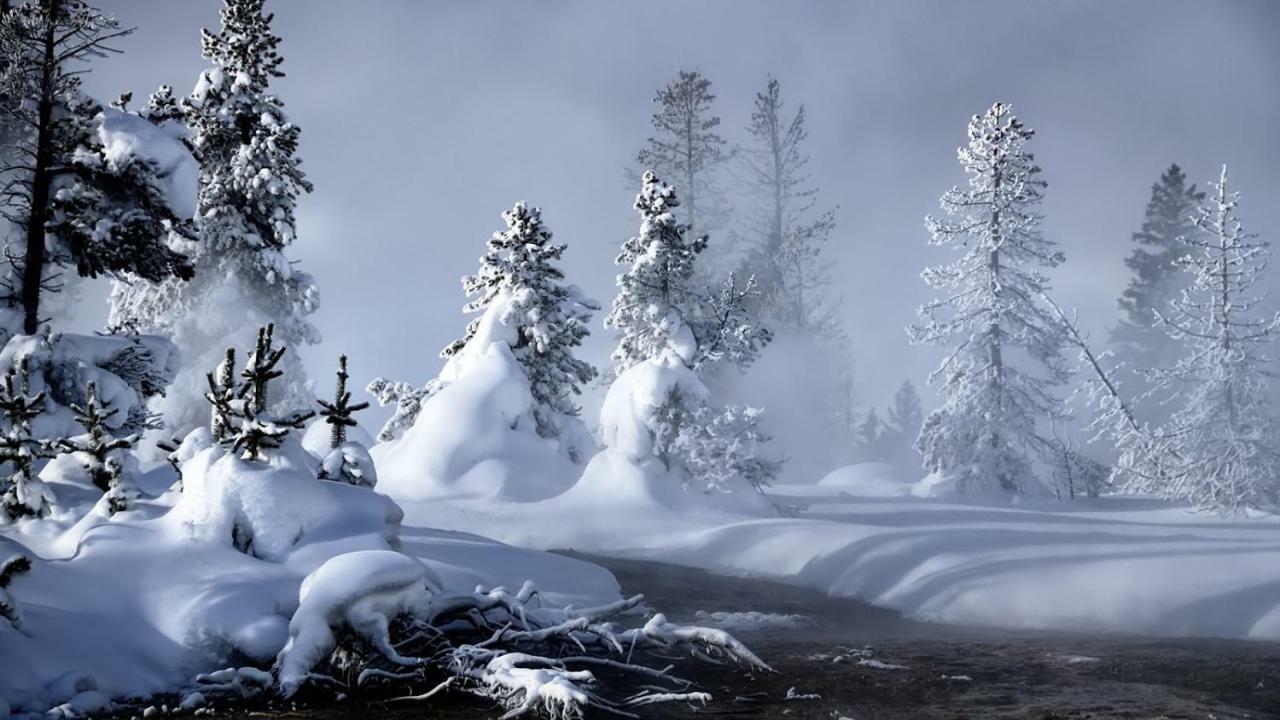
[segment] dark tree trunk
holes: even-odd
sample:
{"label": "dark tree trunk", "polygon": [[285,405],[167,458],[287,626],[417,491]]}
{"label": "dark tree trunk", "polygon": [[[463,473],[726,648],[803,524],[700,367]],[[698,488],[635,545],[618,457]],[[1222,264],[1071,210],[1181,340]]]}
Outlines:
{"label": "dark tree trunk", "polygon": [[53,135],[52,118],[57,70],[55,20],[60,0],[42,0],[50,11],[45,30],[40,99],[38,103],[37,135],[30,210],[26,230],[26,247],[23,270],[23,281],[21,297],[24,311],[23,333],[34,334],[39,330],[39,302],[45,262],[46,224],[48,220],[53,158]]}

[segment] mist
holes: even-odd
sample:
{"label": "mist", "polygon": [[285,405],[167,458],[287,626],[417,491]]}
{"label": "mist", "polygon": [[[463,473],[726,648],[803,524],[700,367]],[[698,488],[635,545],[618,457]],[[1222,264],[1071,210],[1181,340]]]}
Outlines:
{"label": "mist", "polygon": [[[820,204],[839,207],[829,250],[852,354],[858,399],[882,407],[903,379],[915,380],[928,407],[936,398],[923,384],[939,358],[935,349],[909,346],[904,330],[930,292],[918,278],[923,266],[948,260],[948,251],[929,247],[923,221],[944,190],[965,180],[955,158],[968,118],[1000,99],[1038,133],[1030,146],[1047,179],[1044,231],[1068,256],[1051,275],[1059,303],[1079,310],[1082,325],[1101,339],[1116,319],[1116,300],[1128,277],[1123,263],[1152,183],[1175,161],[1201,186],[1229,162],[1247,224],[1267,237],[1280,223],[1280,146],[1274,129],[1280,106],[1275,80],[1280,9],[1266,2],[891,3],[495,3],[459,5],[388,2],[325,6],[289,0],[273,3],[287,76],[272,84],[302,132],[303,166],[317,189],[299,203],[300,228],[290,255],[320,284],[322,345],[300,349],[313,379],[327,377],[337,352],[348,352],[356,384],[379,375],[421,383],[439,371],[438,351],[463,330],[461,276],[473,271],[488,235],[502,227],[498,213],[520,198],[541,207],[558,240],[569,244],[565,273],[606,307],[613,294],[617,246],[636,231],[635,188],[623,175],[648,135],[653,94],[683,67],[709,77],[726,140],[743,143],[752,99],[770,73],[779,79],[789,108],[804,103],[809,115],[811,171]],[[124,53],[96,63],[86,87],[103,100],[127,89],[142,97],[164,82],[185,93],[202,67],[198,30],[216,25],[219,2],[112,1],[103,6],[138,31],[117,44]],[[614,338],[597,324],[585,356],[604,367]],[[101,326],[104,306],[88,298],[75,307],[84,328]],[[375,427],[387,411],[375,408],[364,421]]]}

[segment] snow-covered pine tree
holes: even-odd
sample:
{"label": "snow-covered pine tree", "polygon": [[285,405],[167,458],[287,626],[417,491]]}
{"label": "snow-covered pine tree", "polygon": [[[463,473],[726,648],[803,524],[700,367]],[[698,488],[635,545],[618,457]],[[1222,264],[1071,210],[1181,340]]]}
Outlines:
{"label": "snow-covered pine tree", "polygon": [[[105,493],[113,490],[113,474],[108,465],[108,461],[116,459],[119,454],[132,448],[137,439],[137,435],[113,436],[107,422],[118,413],[119,409],[100,403],[97,396],[96,383],[90,382],[85,389],[85,401],[71,406],[76,422],[85,432],[80,436],[60,439],[57,444],[61,451],[74,455],[94,485]],[[127,496],[122,488],[116,493],[127,503]]]}
{"label": "snow-covered pine tree", "polygon": [[757,93],[754,108],[747,129],[752,141],[739,156],[746,175],[749,190],[757,199],[754,212],[746,213],[747,225],[758,245],[749,262],[760,281],[762,318],[776,325],[823,332],[840,329],[829,293],[831,265],[820,257],[835,226],[834,210],[817,210],[817,188],[809,185],[808,166],[810,159],[803,146],[807,136],[805,106],[801,105],[788,119],[785,112],[778,81],[770,76],[764,91]]}
{"label": "snow-covered pine tree", "polygon": [[920,466],[920,456],[913,445],[923,425],[924,419],[921,400],[914,386],[909,380],[905,380],[895,393],[892,404],[887,411],[885,434],[886,452],[894,463],[904,470],[917,470]]}
{"label": "snow-covered pine tree", "polygon": [[306,421],[315,416],[315,411],[296,411],[280,414],[271,413],[270,383],[284,375],[276,368],[286,351],[286,347],[274,347],[273,326],[267,325],[258,329],[254,350],[250,353],[240,374],[241,381],[232,392],[225,383],[231,376],[224,370],[234,358],[234,354],[228,351],[216,378],[213,372],[206,373],[206,383],[209,389],[204,398],[213,407],[211,428],[221,428],[222,437],[216,439],[246,460],[255,461],[264,459],[262,451],[281,447],[290,430],[303,430]]}
{"label": "snow-covered pine tree", "polygon": [[[318,306],[318,291],[310,275],[296,269],[285,253],[296,237],[295,205],[299,196],[311,190],[297,155],[300,130],[286,115],[282,101],[269,90],[272,79],[283,76],[278,36],[271,31],[272,15],[264,11],[264,0],[225,0],[219,31],[203,31],[202,54],[210,62],[182,106],[200,164],[200,186],[196,214],[199,239],[192,253],[197,278],[191,283],[117,284],[113,293],[111,321],[171,337],[183,348],[183,366],[162,406],[167,426],[165,436],[182,433],[204,423],[205,371],[227,348],[251,343],[248,329],[269,323],[287,346],[319,343],[319,332],[307,318]],[[312,406],[315,398],[299,358],[294,354],[285,357],[284,381],[277,384],[271,411],[281,415]],[[156,99],[158,113],[166,105],[162,97]]]}
{"label": "snow-covered pine tree", "polygon": [[206,376],[208,391],[205,396],[211,407],[210,431],[212,440],[219,442],[225,439],[230,429],[230,417],[233,411],[232,403],[236,400],[237,384],[235,380],[236,356],[234,348],[227,348],[222,362],[210,373]]}
{"label": "snow-covered pine tree", "polygon": [[31,423],[43,412],[46,396],[44,392],[30,395],[28,361],[24,357],[7,372],[0,386],[0,414],[4,417],[7,426],[0,438],[0,463],[7,465],[7,474],[0,482],[0,521],[11,521],[24,517],[38,517],[46,514],[53,499],[44,483],[37,477],[36,461],[53,457],[47,444],[32,435]]}
{"label": "snow-covered pine tree", "polygon": [[1052,393],[1069,375],[1061,356],[1066,332],[1040,298],[1049,285],[1042,271],[1063,262],[1063,254],[1039,230],[1040,216],[1036,210],[1045,186],[1032,154],[1024,147],[1035,133],[1015,118],[1008,105],[997,103],[969,123],[967,146],[958,149],[959,159],[968,177],[968,189],[954,188],[943,195],[941,204],[948,218],[927,218],[932,244],[953,247],[964,253],[955,263],[925,269],[923,280],[944,295],[920,307],[922,324],[909,328],[912,341],[951,348],[930,381],[939,382],[943,405],[927,417],[917,443],[926,469],[950,477],[962,492],[998,489],[1008,492],[1026,491],[1035,478],[1035,456],[1043,457],[1051,445],[1045,436],[1047,423],[1064,416],[1063,402]]}
{"label": "snow-covered pine tree", "polygon": [[684,200],[681,219],[694,239],[708,234],[724,225],[729,215],[729,204],[717,184],[717,176],[730,156],[726,141],[717,133],[721,120],[713,111],[715,96],[711,91],[711,82],[699,72],[680,70],[675,78],[657,93],[653,101],[660,106],[650,119],[655,132],[637,154],[637,165],[681,184]]}
{"label": "snow-covered pine tree", "polygon": [[[464,306],[465,313],[482,313],[495,303],[504,303],[498,321],[514,332],[513,354],[525,373],[535,402],[532,410],[538,434],[548,438],[560,435],[563,416],[576,417],[580,410],[574,398],[581,393],[581,386],[594,378],[598,371],[589,363],[573,354],[590,332],[588,323],[598,304],[584,296],[577,286],[566,283],[558,264],[567,245],[553,242],[553,232],[542,222],[541,209],[519,202],[501,214],[507,229],[492,234],[476,274],[463,278],[464,291],[475,298]],[[464,349],[479,329],[482,316],[470,321],[464,336],[443,349],[440,356],[449,358]]]}
{"label": "snow-covered pine tree", "polygon": [[702,292],[695,279],[695,259],[706,247],[706,238],[693,236],[686,225],[678,222],[674,213],[680,204],[674,189],[662,181],[654,171],[646,171],[642,179],[642,188],[633,205],[642,218],[639,233],[625,241],[615,262],[628,268],[617,279],[618,292],[603,326],[619,332],[619,342],[612,356],[618,373],[646,360],[656,357],[669,348],[678,354],[686,366],[693,366],[697,358],[697,343],[691,325],[700,316]]}
{"label": "snow-covered pine tree", "polygon": [[[771,333],[752,321],[747,310],[757,292],[754,277],[740,283],[732,273],[717,291],[702,289],[697,279],[696,257],[706,246],[706,237],[691,238],[688,227],[678,222],[673,212],[680,204],[675,192],[652,171],[646,171],[634,206],[641,216],[640,232],[625,242],[616,262],[628,267],[618,278],[618,292],[604,326],[619,332],[619,343],[613,354],[618,376],[641,363],[670,361],[702,375],[719,365],[747,368],[771,339]],[[778,463],[760,459],[759,449],[769,437],[758,428],[760,411],[743,406],[718,406],[701,397],[691,397],[673,389],[652,419],[655,453],[671,469],[678,467],[687,472],[691,482],[707,493],[724,489],[726,476],[745,478],[758,489],[776,475]]]}
{"label": "snow-covered pine tree", "polygon": [[1176,386],[1178,407],[1155,450],[1120,470],[1127,475],[1127,490],[1187,501],[1199,508],[1229,515],[1275,505],[1280,495],[1280,461],[1275,450],[1280,433],[1265,404],[1268,398],[1271,352],[1280,330],[1280,314],[1265,314],[1261,308],[1267,294],[1254,287],[1265,275],[1269,259],[1269,245],[1244,229],[1238,214],[1239,193],[1229,190],[1225,164],[1208,200],[1193,216],[1198,233],[1181,236],[1185,251],[1178,263],[1192,275],[1191,285],[1173,305],[1172,312],[1161,313],[1161,320],[1175,338],[1187,340],[1192,352],[1175,365],[1153,375],[1160,388]]}
{"label": "snow-covered pine tree", "polygon": [[1135,246],[1125,263],[1133,274],[1119,302],[1122,317],[1110,335],[1119,359],[1139,371],[1168,365],[1167,358],[1183,354],[1183,345],[1172,339],[1157,317],[1157,313],[1166,313],[1188,283],[1178,263],[1188,249],[1182,238],[1197,234],[1193,216],[1206,195],[1193,184],[1188,185],[1186,175],[1177,164],[1169,167],[1152,187],[1141,230],[1132,235]]}
{"label": "snow-covered pine tree", "polygon": [[869,408],[857,425],[856,434],[857,455],[862,462],[882,461],[887,460],[886,443],[888,430],[874,408]]}
{"label": "snow-covered pine tree", "polygon": [[321,400],[317,401],[321,407],[319,414],[331,428],[330,441],[330,449],[336,449],[347,441],[347,428],[354,427],[358,424],[353,417],[354,413],[369,408],[369,402],[351,403],[351,394],[347,387],[349,376],[347,369],[347,355],[339,355],[335,394],[332,402]]}
{"label": "snow-covered pine tree", "polygon": [[319,479],[335,480],[358,486],[373,487],[377,481],[376,469],[367,449],[359,442],[348,440],[347,429],[358,425],[353,416],[355,412],[369,408],[369,402],[351,403],[351,394],[347,387],[349,376],[347,372],[347,357],[340,354],[334,400],[330,402],[319,400],[320,410],[319,414],[330,427],[330,450],[322,459],[317,474]]}
{"label": "snow-covered pine tree", "polygon": [[0,17],[0,54],[5,70],[0,76],[0,93],[10,100],[0,105],[0,118],[16,135],[0,157],[0,209],[12,232],[5,245],[8,270],[0,284],[4,290],[3,302],[13,314],[8,333],[35,334],[45,319],[41,314],[41,294],[59,289],[59,269],[72,266],[80,276],[135,277],[150,281],[190,279],[192,269],[187,259],[167,246],[171,233],[187,234],[187,223],[174,215],[166,200],[152,164],[137,156],[108,155],[97,132],[103,108],[81,92],[81,80],[86,64],[113,51],[110,42],[132,32],[80,0],[37,0],[16,7]]}
{"label": "snow-covered pine tree", "polygon": [[695,260],[706,247],[706,237],[692,237],[687,226],[677,222],[673,211],[681,205],[674,190],[651,171],[645,171],[642,188],[634,204],[641,217],[640,232],[625,242],[615,262],[628,268],[617,280],[619,290],[604,325],[619,332],[619,343],[612,356],[618,373],[671,349],[686,366],[696,371],[723,360],[741,368],[750,364],[772,337],[768,330],[751,321],[747,305],[757,292],[754,277],[741,284],[732,274],[718,291],[709,292],[698,283]]}

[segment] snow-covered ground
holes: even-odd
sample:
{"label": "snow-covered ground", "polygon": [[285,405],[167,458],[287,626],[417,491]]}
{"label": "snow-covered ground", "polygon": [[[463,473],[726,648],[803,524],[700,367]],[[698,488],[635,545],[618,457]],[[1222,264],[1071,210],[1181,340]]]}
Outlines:
{"label": "snow-covered ground", "polygon": [[[918,618],[950,623],[1018,628],[1127,632],[1171,636],[1280,639],[1280,520],[1272,517],[1226,520],[1139,498],[1103,498],[1069,503],[1049,500],[1005,506],[966,504],[910,497],[856,496],[838,484],[774,487],[769,494],[778,503],[808,505],[798,518],[777,518],[703,509],[678,511],[622,486],[631,479],[619,474],[614,506],[603,514],[572,493],[537,503],[499,506],[461,501],[403,504],[412,523],[473,531],[526,547],[563,548],[698,566],[725,573],[764,576],[895,609]],[[889,480],[876,480],[871,489],[883,490]]]}
{"label": "snow-covered ground", "polygon": [[[110,698],[142,696],[187,686],[196,674],[231,664],[269,664],[289,639],[305,576],[335,558],[360,560],[353,568],[375,572],[365,561],[380,552],[405,559],[447,592],[467,593],[479,586],[519,589],[527,581],[534,583],[548,606],[593,606],[619,600],[618,582],[604,569],[575,559],[512,547],[468,533],[399,524],[400,510],[387,497],[344,483],[316,481],[297,445],[269,464],[250,464],[206,449],[184,465],[183,490],[174,489],[109,519],[97,509],[77,520],[75,514],[9,527],[0,538],[0,561],[20,552],[32,561],[31,569],[13,580],[9,588],[22,615],[20,626],[0,628],[0,696],[15,710],[44,711],[82,694],[80,708]],[[144,491],[166,487],[175,477],[164,468],[144,477]],[[348,577],[350,587],[368,585]]]}

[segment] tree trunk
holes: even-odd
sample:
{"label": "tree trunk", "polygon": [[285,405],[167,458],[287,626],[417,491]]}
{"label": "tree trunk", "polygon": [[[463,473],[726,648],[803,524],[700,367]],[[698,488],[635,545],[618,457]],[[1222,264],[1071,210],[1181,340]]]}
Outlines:
{"label": "tree trunk", "polygon": [[30,210],[26,228],[26,241],[21,298],[24,312],[23,332],[29,335],[37,333],[39,325],[39,302],[45,262],[46,224],[48,220],[53,159],[53,138],[52,115],[55,98],[55,87],[57,70],[55,22],[60,0],[43,0],[49,10],[44,35],[44,54],[38,110],[37,135]]}

